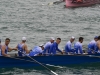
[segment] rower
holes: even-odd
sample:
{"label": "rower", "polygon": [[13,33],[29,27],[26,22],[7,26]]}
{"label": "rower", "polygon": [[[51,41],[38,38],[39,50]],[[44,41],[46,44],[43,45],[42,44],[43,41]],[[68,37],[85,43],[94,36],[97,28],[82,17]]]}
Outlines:
{"label": "rower", "polygon": [[35,56],[42,55],[42,53],[44,49],[43,44],[39,46],[35,46],[29,54],[29,56]]}
{"label": "rower", "polygon": [[68,54],[74,53],[76,51],[70,47],[72,47],[72,45],[73,41],[74,43],[75,37],[72,36],[70,39],[71,40],[67,42],[65,46],[65,52]]}
{"label": "rower", "polygon": [[61,39],[62,38],[58,38],[57,37],[56,42],[53,43],[50,47],[50,54],[51,54],[55,55],[56,54],[56,50],[57,51],[61,52],[62,55],[63,53],[58,47],[59,43],[60,45]]}
{"label": "rower", "polygon": [[55,38],[53,37],[51,37],[49,42],[48,42],[44,45],[44,49],[43,54],[50,53],[50,46],[53,42],[54,43]]}
{"label": "rower", "polygon": [[9,57],[11,56],[7,54],[8,51],[17,50],[17,48],[12,48],[8,47],[9,43],[10,43],[10,39],[8,38],[5,39],[5,44],[1,46],[1,52],[0,56],[4,56]]}
{"label": "rower", "polygon": [[76,52],[76,54],[83,54],[82,47],[82,43],[84,38],[83,37],[79,37],[79,41],[74,44],[74,48]]}
{"label": "rower", "polygon": [[20,56],[24,56],[26,55],[24,54],[29,55],[29,51],[27,46],[25,42],[26,42],[26,37],[22,37],[22,42],[17,45],[16,47],[18,50],[18,55]]}
{"label": "rower", "polygon": [[96,44],[98,40],[98,36],[96,36],[95,35],[94,40],[91,41],[88,45],[88,54],[92,54],[96,52],[96,46],[97,48]]}
{"label": "rower", "polygon": [[100,53],[100,36],[98,36],[97,46],[98,50],[97,54],[98,53]]}

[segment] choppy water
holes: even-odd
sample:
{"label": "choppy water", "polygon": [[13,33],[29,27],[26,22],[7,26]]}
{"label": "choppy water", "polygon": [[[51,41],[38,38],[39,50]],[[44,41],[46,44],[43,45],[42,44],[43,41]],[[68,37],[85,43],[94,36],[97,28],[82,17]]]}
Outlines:
{"label": "choppy water", "polygon": [[[96,5],[91,7],[78,8],[70,9],[64,8],[64,3],[57,5],[47,5],[48,3],[56,1],[57,0],[0,0],[0,38],[2,39],[2,43],[4,43],[4,39],[8,37],[11,39],[10,47],[14,47],[21,41],[21,37],[23,36],[27,37],[27,42],[29,49],[30,49],[36,45],[39,45],[48,41],[51,36],[55,37],[61,37],[62,39],[62,41],[60,45],[59,44],[59,48],[64,48],[65,43],[69,40],[71,36],[75,36],[77,42],[79,36],[85,37],[84,38],[84,40],[83,45],[87,45],[90,40],[92,40],[95,35],[100,35],[100,5]],[[65,68],[64,71],[57,70],[55,71],[61,75],[99,75],[99,69],[92,69],[94,70],[81,68],[79,72],[76,67],[76,69]],[[0,74],[7,75],[46,75],[45,72],[44,70],[44,72],[32,69],[32,70],[28,72],[23,70],[23,69],[14,69],[13,72],[9,71],[5,71],[5,69],[3,73]],[[18,70],[18,72],[16,71]],[[46,74],[48,75],[48,73]]]}

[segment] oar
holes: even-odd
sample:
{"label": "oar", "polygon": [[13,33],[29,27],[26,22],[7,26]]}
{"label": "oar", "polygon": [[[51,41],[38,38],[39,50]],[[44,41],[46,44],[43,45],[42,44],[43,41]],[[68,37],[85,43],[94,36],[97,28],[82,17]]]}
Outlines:
{"label": "oar", "polygon": [[48,3],[48,5],[59,4],[65,1],[61,0],[59,1],[57,1]]}
{"label": "oar", "polygon": [[45,68],[53,74],[55,75],[59,75],[57,73],[51,70],[45,66],[41,63],[29,56],[28,56],[24,53],[18,50],[20,52],[31,59],[35,62],[39,64],[40,65]]}
{"label": "oar", "polygon": [[[11,58],[24,61],[31,62],[37,63],[36,62],[29,60],[21,59],[21,58],[9,57],[10,58]],[[58,68],[62,68],[64,67],[52,65],[51,64],[47,64],[41,63],[45,65],[54,67]]]}
{"label": "oar", "polygon": [[45,66],[41,63],[34,59],[29,56],[26,57],[28,57],[37,63],[45,68],[53,74],[55,75],[59,75],[57,73],[51,70]]}
{"label": "oar", "polygon": [[63,68],[64,67],[58,66],[57,66],[49,64],[45,64],[45,65],[55,67],[59,68]]}
{"label": "oar", "polygon": [[[83,48],[84,48],[88,50],[90,50],[94,53],[97,52],[93,49],[91,49],[84,46]],[[86,50],[85,49],[85,51],[86,51]]]}
{"label": "oar", "polygon": [[100,56],[90,55],[87,56],[91,57],[95,57],[100,58]]}

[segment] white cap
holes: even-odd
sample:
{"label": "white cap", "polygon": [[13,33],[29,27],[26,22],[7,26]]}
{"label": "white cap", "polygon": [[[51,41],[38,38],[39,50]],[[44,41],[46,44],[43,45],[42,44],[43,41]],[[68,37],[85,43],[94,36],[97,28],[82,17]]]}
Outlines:
{"label": "white cap", "polygon": [[55,40],[55,38],[53,37],[49,38],[52,40]]}
{"label": "white cap", "polygon": [[42,45],[38,45],[40,46],[44,46],[44,44],[40,44]]}
{"label": "white cap", "polygon": [[73,36],[70,38],[75,39],[75,37]]}
{"label": "white cap", "polygon": [[26,37],[22,37],[22,40],[26,40]]}

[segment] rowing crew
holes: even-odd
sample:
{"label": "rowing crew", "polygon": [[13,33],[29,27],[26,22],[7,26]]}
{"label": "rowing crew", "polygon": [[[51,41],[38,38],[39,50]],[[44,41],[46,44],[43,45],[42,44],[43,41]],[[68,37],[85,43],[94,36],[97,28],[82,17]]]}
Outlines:
{"label": "rowing crew", "polygon": [[[71,48],[72,43],[75,39],[76,38],[72,37],[69,42],[68,41],[65,47],[65,50],[67,54],[83,54],[83,52],[82,43],[84,38],[83,37],[79,37],[79,41],[74,44],[74,49]],[[88,44],[88,48],[87,53],[89,54],[93,54],[100,53],[100,36],[95,36],[94,39],[95,40],[93,40]]]}
{"label": "rowing crew", "polygon": [[[59,43],[61,42],[61,38],[57,38],[55,43],[54,40],[56,39],[52,38],[51,38],[50,42],[48,42],[42,47],[44,47],[44,51],[41,53],[44,54],[52,55],[50,54],[55,55],[56,54],[56,50],[57,51],[61,52],[62,55],[64,52],[69,55],[72,54],[83,54],[84,52],[83,53],[83,49],[82,45],[84,37],[83,39],[83,37],[79,37],[79,38],[78,42],[74,43],[74,49],[72,49],[72,43],[73,43],[75,39],[76,38],[72,36],[68,42],[66,43],[65,47],[65,51],[60,50],[58,47]],[[90,54],[100,53],[100,36],[95,36],[94,39],[95,40],[93,40],[88,44],[88,48],[87,53]],[[32,56],[34,55],[29,55]],[[33,49],[33,51],[34,51],[34,50]]]}
{"label": "rowing crew", "polygon": [[[26,42],[26,37],[22,37],[22,42],[18,44],[15,48],[11,48],[8,46],[10,42],[10,39],[8,38],[5,39],[5,44],[3,45],[0,44],[0,56],[4,56],[9,57],[11,56],[6,53],[9,51],[15,50],[18,51],[18,56],[25,56],[25,55],[29,56],[27,55],[32,56],[36,56],[42,53],[45,53],[48,48],[48,53],[49,53],[53,54],[51,53],[56,54],[56,50],[60,51],[63,55],[63,53],[59,48],[58,50],[58,45],[61,41],[60,37],[59,39],[58,37],[55,43],[54,40],[53,36],[50,41],[51,42],[46,43],[44,46],[42,45],[34,47],[31,51],[29,51],[27,46],[25,42]],[[0,42],[1,44],[1,40]],[[51,50],[50,51],[50,49],[51,49]],[[43,52],[43,50],[44,50],[44,51]]]}
{"label": "rowing crew", "polygon": [[[17,50],[18,52],[18,56],[23,56],[27,55],[28,56],[29,55],[30,56],[45,55],[45,54],[48,55],[56,55],[57,53],[55,52],[59,51],[62,55],[64,52],[64,51],[60,50],[58,47],[59,43],[60,45],[61,39],[62,38],[57,38],[55,42],[55,40],[52,36],[49,42],[48,42],[44,45],[36,46],[30,51],[29,51],[25,42],[26,42],[26,37],[22,37],[22,42],[18,44],[15,48],[11,48],[8,46],[10,42],[10,39],[8,38],[5,39],[5,44],[3,45],[0,44],[0,56],[5,56],[9,57],[11,56],[7,54],[8,51]],[[79,37],[78,43],[77,41],[74,45],[74,49],[72,49],[72,43],[73,43],[75,39],[76,38],[72,36],[68,42],[67,42],[65,46],[65,53],[69,55],[72,54],[83,54],[82,45],[83,40],[84,38],[83,37]],[[100,53],[100,36],[97,36],[93,38],[95,39],[91,41],[88,45],[88,54]],[[0,42],[1,44],[1,39]]]}
{"label": "rowing crew", "polygon": [[[11,48],[8,46],[10,42],[10,39],[8,38],[5,39],[5,44],[3,45],[0,44],[0,56],[4,56],[9,57],[11,56],[7,54],[8,51],[17,50],[18,50],[18,54],[19,56],[23,56],[22,52],[25,52],[26,55],[30,54],[29,53],[29,51],[26,44],[25,45],[26,39],[26,37],[22,37],[22,42],[17,45],[16,48]],[[1,44],[1,39],[0,42]]]}

